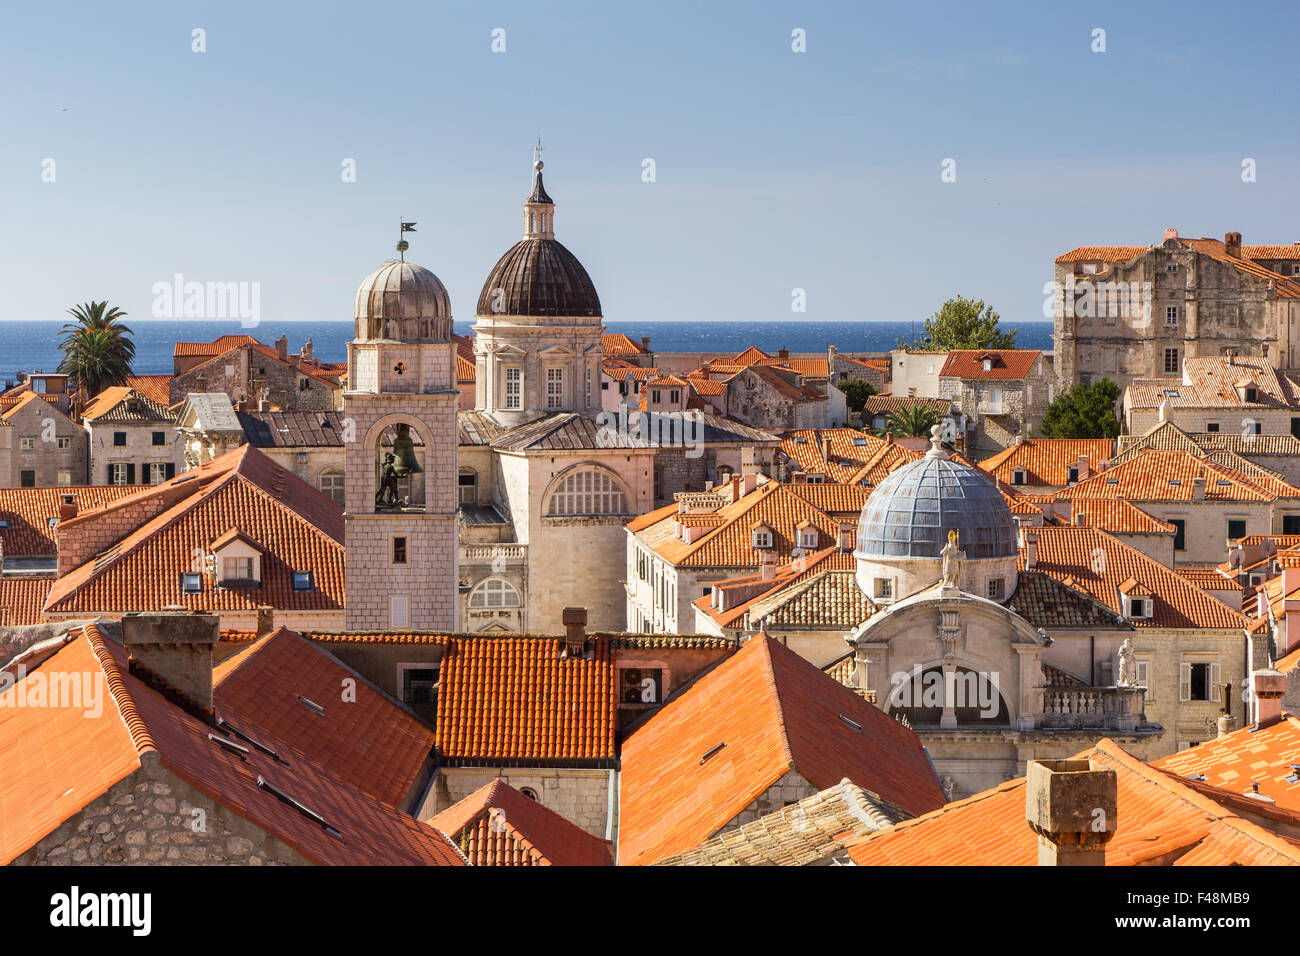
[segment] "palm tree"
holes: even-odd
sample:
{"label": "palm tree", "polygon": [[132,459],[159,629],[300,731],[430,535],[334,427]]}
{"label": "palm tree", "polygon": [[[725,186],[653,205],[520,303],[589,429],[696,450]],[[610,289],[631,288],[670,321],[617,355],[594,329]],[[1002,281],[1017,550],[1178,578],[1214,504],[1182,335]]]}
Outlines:
{"label": "palm tree", "polygon": [[931,428],[939,422],[939,412],[929,404],[918,403],[901,407],[891,412],[887,420],[885,429],[897,437],[930,437]]}
{"label": "palm tree", "polygon": [[72,384],[82,390],[86,401],[107,387],[124,384],[132,369],[135,347],[130,338],[131,330],[118,321],[127,314],[105,302],[90,301],[67,311],[77,322],[65,324],[59,347],[65,354],[57,370],[69,375]]}

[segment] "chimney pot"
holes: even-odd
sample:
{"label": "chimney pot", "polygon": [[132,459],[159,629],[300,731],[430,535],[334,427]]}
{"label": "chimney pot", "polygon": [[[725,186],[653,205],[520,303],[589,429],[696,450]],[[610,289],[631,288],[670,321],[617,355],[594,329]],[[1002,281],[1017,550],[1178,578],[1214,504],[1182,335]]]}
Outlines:
{"label": "chimney pot", "polygon": [[1032,760],[1028,762],[1026,777],[1026,821],[1038,837],[1038,865],[1057,866],[1105,866],[1105,844],[1115,833],[1117,821],[1117,784],[1115,771],[1082,759]]}
{"label": "chimney pot", "polygon": [[562,612],[562,621],[566,633],[565,637],[566,649],[569,656],[580,656],[584,651],[586,640],[586,629],[588,614],[586,607],[565,607]]}
{"label": "chimney pot", "polygon": [[198,614],[187,611],[152,611],[148,612],[130,612],[122,616],[122,644],[130,654],[130,668],[152,682],[158,690],[194,714],[210,717],[213,712],[212,655],[220,637],[220,619],[218,615]]}
{"label": "chimney pot", "polygon": [[1171,227],[1164,229],[1164,240],[1179,238],[1179,234],[1177,229]]}

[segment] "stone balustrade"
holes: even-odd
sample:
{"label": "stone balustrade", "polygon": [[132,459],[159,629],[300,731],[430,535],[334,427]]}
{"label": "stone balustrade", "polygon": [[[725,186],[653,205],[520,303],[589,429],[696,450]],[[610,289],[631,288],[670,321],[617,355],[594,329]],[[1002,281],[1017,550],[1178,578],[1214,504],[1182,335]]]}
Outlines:
{"label": "stone balustrade", "polygon": [[1146,688],[1138,687],[1048,687],[1043,689],[1043,711],[1038,723],[1043,729],[1097,729],[1123,731],[1132,731],[1146,724],[1144,708]]}

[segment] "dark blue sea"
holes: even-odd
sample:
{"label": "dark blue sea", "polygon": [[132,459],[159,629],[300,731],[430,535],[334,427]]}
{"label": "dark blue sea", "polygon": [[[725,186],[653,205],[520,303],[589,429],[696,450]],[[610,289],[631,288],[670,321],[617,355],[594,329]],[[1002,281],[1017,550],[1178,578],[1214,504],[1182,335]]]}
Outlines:
{"label": "dark blue sea", "polygon": [[[784,347],[793,352],[820,352],[833,343],[841,352],[881,352],[893,349],[901,338],[909,338],[922,324],[907,322],[701,322],[669,321],[638,323],[607,321],[607,332],[627,334],[636,341],[649,335],[651,350],[703,352],[719,355],[734,354],[753,344],[770,353]],[[325,362],[341,362],[346,360],[346,345],[355,331],[352,321],[263,323],[253,328],[243,329],[238,320],[216,321],[192,320],[128,320],[124,323],[132,330],[136,351],[136,374],[165,374],[173,371],[173,346],[176,341],[210,341],[224,334],[250,334],[270,345],[282,334],[287,335],[291,352],[297,352],[307,338],[312,338],[315,356]],[[0,378],[12,379],[17,371],[55,371],[61,356],[57,347],[62,321],[0,321]],[[1024,348],[1052,349],[1052,322],[1048,321],[1003,324],[1004,328],[1018,330],[1017,345]],[[468,335],[471,322],[457,323],[456,331]]]}

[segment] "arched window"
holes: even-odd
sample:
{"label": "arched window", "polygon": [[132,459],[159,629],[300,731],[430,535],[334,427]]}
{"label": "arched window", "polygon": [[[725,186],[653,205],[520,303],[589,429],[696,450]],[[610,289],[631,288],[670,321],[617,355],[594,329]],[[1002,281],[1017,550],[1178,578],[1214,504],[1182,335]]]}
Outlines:
{"label": "arched window", "polygon": [[562,480],[551,496],[547,513],[550,516],[619,515],[627,513],[626,496],[618,482],[607,472],[591,469],[572,474]]}
{"label": "arched window", "polygon": [[477,585],[471,593],[469,603],[470,609],[492,609],[517,608],[522,606],[522,601],[518,590],[509,582],[499,578],[489,578]]}
{"label": "arched window", "polygon": [[339,505],[344,505],[344,475],[340,470],[330,469],[321,473],[319,480],[320,491],[329,497]]}

